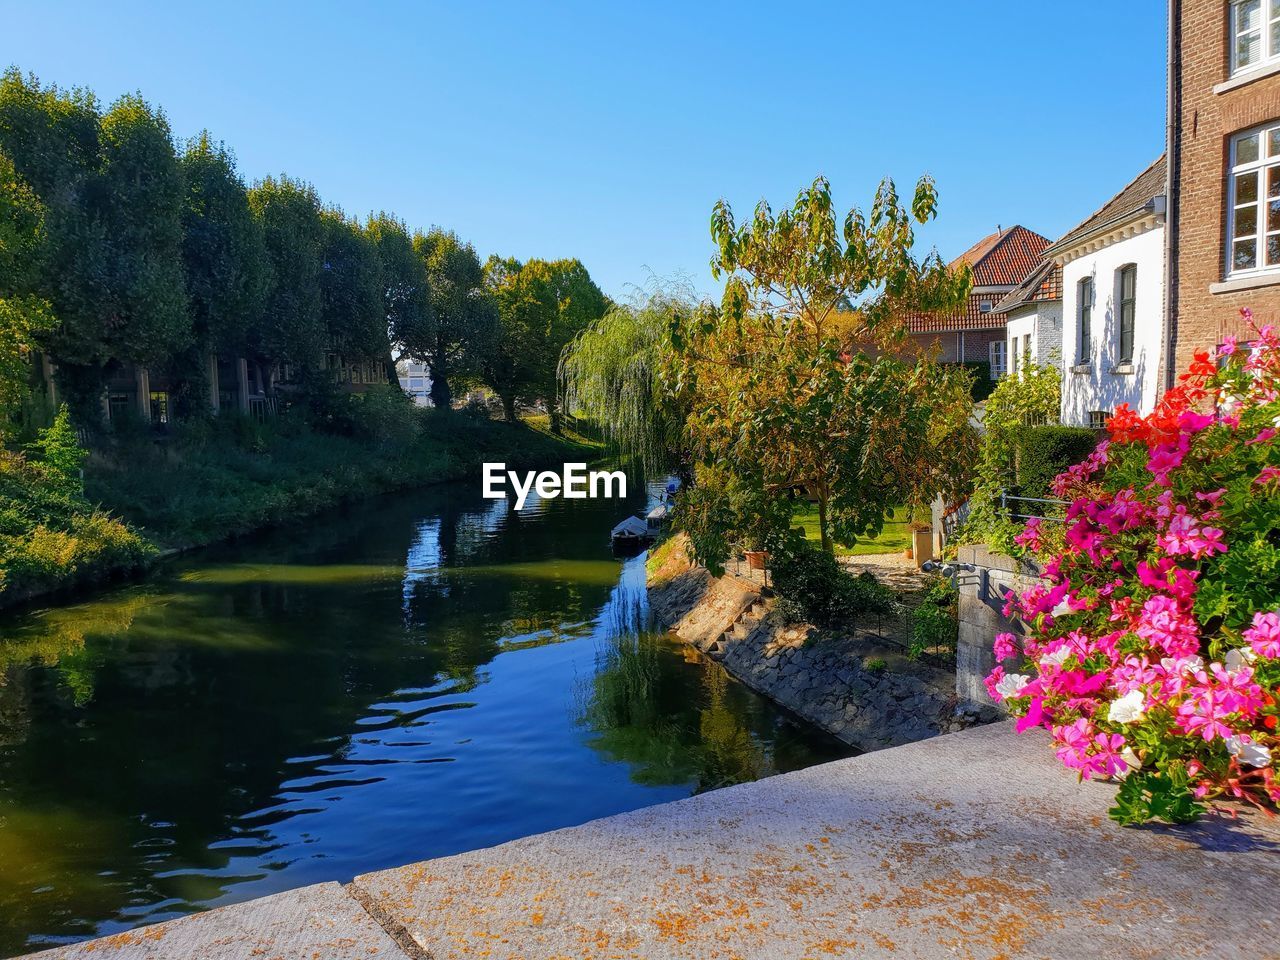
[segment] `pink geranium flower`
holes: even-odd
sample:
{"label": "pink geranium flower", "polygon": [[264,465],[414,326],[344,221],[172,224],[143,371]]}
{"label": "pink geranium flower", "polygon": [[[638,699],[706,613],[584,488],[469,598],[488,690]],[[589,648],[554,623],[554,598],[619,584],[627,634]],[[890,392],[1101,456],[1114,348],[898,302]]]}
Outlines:
{"label": "pink geranium flower", "polygon": [[1276,659],[1280,659],[1280,614],[1273,612],[1259,612],[1254,615],[1251,626],[1243,631],[1243,637],[1258,656]]}

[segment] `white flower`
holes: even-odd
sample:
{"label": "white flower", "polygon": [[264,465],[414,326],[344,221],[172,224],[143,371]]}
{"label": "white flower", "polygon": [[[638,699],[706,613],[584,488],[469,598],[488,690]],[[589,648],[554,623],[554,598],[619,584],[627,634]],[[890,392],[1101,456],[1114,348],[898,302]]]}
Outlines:
{"label": "white flower", "polygon": [[1121,752],[1120,757],[1127,765],[1129,769],[1114,774],[1116,778],[1122,780],[1128,776],[1131,771],[1140,769],[1142,765],[1141,760],[1131,748],[1126,746]]}
{"label": "white flower", "polygon": [[1226,739],[1227,750],[1244,765],[1256,768],[1264,768],[1270,766],[1272,757],[1270,749],[1254,742],[1241,735],[1234,735]]}
{"label": "white flower", "polygon": [[1053,652],[1045,654],[1039,659],[1039,663],[1043,666],[1049,666],[1062,667],[1069,656],[1073,653],[1065,644]]}
{"label": "white flower", "polygon": [[1019,674],[1007,674],[997,683],[995,688],[997,693],[1003,698],[1016,697],[1018,693],[1030,680],[1030,676]]}
{"label": "white flower", "polygon": [[1230,673],[1234,673],[1251,664],[1258,658],[1253,650],[1246,648],[1238,648],[1228,651],[1224,659],[1225,669]]}
{"label": "white flower", "polygon": [[1180,658],[1165,658],[1161,659],[1161,665],[1166,672],[1172,675],[1183,673],[1195,674],[1204,668],[1204,659],[1196,655],[1190,655]]}
{"label": "white flower", "polygon": [[1145,712],[1145,698],[1141,690],[1134,690],[1119,699],[1111,703],[1108,714],[1108,720],[1125,724],[1131,723],[1141,718]]}

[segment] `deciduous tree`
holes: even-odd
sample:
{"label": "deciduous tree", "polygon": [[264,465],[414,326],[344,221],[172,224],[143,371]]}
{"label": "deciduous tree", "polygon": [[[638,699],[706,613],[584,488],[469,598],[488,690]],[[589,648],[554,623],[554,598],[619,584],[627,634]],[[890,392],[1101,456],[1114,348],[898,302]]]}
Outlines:
{"label": "deciduous tree", "polygon": [[[369,218],[365,230],[378,254],[381,266],[381,285],[385,320],[392,345],[403,352],[408,342],[422,342],[428,335],[433,320],[425,262],[414,250],[414,239],[406,225],[391,214],[382,212]],[[395,384],[397,377],[394,361],[389,354],[386,359],[389,382]]]}
{"label": "deciduous tree", "polygon": [[[732,471],[741,500],[803,488],[817,499],[823,547],[876,533],[893,507],[963,483],[964,451],[971,447],[966,375],[896,349],[906,336],[901,317],[907,310],[946,310],[962,301],[971,284],[968,271],[950,272],[935,253],[917,262],[913,225],[933,218],[938,200],[931,180],[921,180],[908,210],[889,180],[880,185],[868,218],[854,208],[837,227],[828,183],[820,177],[777,217],[761,202],[750,221],[739,226],[724,200],[713,209],[712,233],[717,249],[711,268],[727,280],[722,303],[673,324],[668,383],[693,392],[688,434],[696,460]],[[695,522],[690,533],[704,560],[715,565],[724,559],[724,537],[702,538]],[[733,516],[736,505],[703,504],[707,516]],[[718,491],[702,490],[700,496],[714,500]]]}
{"label": "deciduous tree", "polygon": [[249,347],[255,360],[268,365],[287,361],[307,367],[318,367],[324,352],[326,333],[322,309],[321,275],[325,234],[318,197],[311,186],[282,176],[278,178],[269,177],[249,190],[250,207],[262,228],[270,277],[261,317],[249,332]]}
{"label": "deciduous tree", "polygon": [[431,398],[436,407],[447,409],[452,405],[454,384],[479,375],[486,351],[493,349],[497,328],[496,310],[484,280],[484,269],[474,249],[451,232],[435,229],[428,233],[414,237],[414,247],[426,267],[431,319],[416,336],[403,340],[407,355],[429,364],[432,379]]}

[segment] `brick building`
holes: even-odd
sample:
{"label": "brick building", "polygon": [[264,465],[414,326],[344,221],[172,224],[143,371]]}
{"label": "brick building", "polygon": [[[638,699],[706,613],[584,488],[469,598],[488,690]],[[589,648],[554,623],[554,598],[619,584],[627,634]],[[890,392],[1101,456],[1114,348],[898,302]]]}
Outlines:
{"label": "brick building", "polygon": [[1006,316],[994,308],[1041,266],[1043,252],[1049,244],[1048,239],[1019,225],[998,231],[984,238],[952,262],[952,267],[967,262],[973,273],[973,288],[964,309],[950,315],[912,314],[905,319],[912,342],[922,349],[937,349],[942,362],[987,362],[993,380],[1008,372],[1008,358]]}
{"label": "brick building", "polygon": [[1259,322],[1280,323],[1280,0],[1170,0],[1169,15],[1169,156],[1170,160],[1169,233],[1170,302],[1168,345],[1173,367],[1164,371],[1165,384],[1187,366],[1195,350],[1213,347],[1228,333],[1248,337],[1239,318],[1239,308],[1250,306]]}

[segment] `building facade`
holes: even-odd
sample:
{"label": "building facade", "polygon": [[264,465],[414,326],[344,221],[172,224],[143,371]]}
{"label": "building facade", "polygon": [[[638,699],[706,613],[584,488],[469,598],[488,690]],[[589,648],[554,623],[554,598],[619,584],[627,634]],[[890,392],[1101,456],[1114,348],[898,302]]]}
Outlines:
{"label": "building facade", "polygon": [[416,405],[429,408],[432,404],[430,395],[431,385],[430,368],[424,363],[401,358],[396,364],[399,382],[400,386],[413,400]]}
{"label": "building facade", "polygon": [[1171,0],[1169,9],[1170,219],[1171,304],[1168,349],[1173,362],[1165,377],[1166,387],[1190,362],[1196,351],[1216,347],[1228,333],[1247,340],[1251,333],[1240,317],[1241,307],[1251,308],[1258,323],[1280,324],[1280,0]]}
{"label": "building facade", "polygon": [[1011,372],[1021,371],[1029,366],[1052,366],[1062,371],[1062,268],[1056,261],[1047,260],[994,308],[1006,318],[1006,352]]}
{"label": "building facade", "polygon": [[1006,317],[995,308],[1041,265],[1043,252],[1050,242],[1046,238],[1020,225],[995,232],[984,238],[951,263],[952,268],[967,263],[973,274],[973,288],[963,310],[948,315],[912,314],[906,318],[909,335],[917,348],[924,351],[937,350],[939,361],[951,363],[986,363],[992,380],[1002,378],[1009,370]]}
{"label": "building facade", "polygon": [[1161,392],[1166,324],[1165,270],[1167,165],[1163,156],[1090,217],[1051,246],[1045,254],[1062,268],[1064,369],[1061,421],[1068,425],[1100,427],[1121,403],[1144,415],[1152,411]]}

